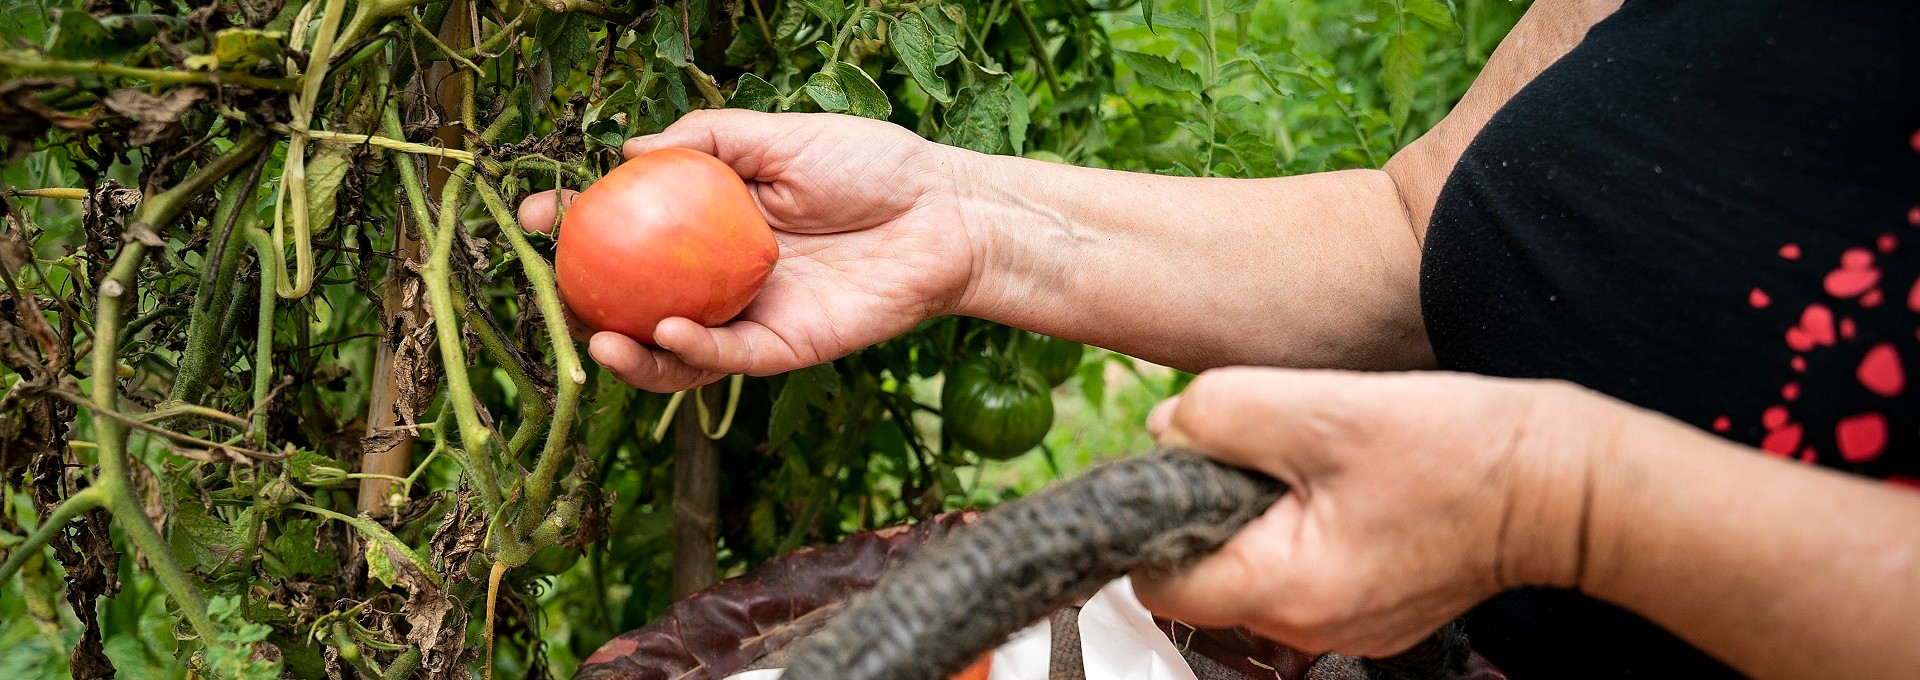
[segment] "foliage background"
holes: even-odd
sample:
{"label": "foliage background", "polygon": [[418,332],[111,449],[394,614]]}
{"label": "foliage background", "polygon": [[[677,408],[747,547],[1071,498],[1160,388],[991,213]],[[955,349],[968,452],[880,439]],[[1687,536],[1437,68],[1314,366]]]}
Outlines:
{"label": "foliage background", "polygon": [[[97,602],[97,654],[130,678],[320,676],[393,666],[418,631],[421,601],[444,598],[450,636],[429,641],[420,675],[461,675],[481,668],[486,570],[556,542],[511,521],[560,517],[584,557],[554,575],[514,563],[501,587],[495,667],[504,677],[565,676],[606,638],[645,623],[672,601],[672,437],[651,436],[670,400],[623,387],[588,362],[578,409],[558,408],[568,360],[548,339],[535,276],[503,224],[471,191],[451,194],[450,218],[413,227],[433,251],[445,226],[452,255],[437,276],[460,285],[457,335],[468,362],[449,362],[431,326],[382,327],[382,296],[414,284],[413,311],[432,317],[420,285],[436,276],[427,256],[402,251],[400,221],[413,215],[401,163],[429,170],[421,155],[347,144],[305,143],[316,285],[262,317],[250,308],[269,264],[249,251],[232,270],[211,269],[221,198],[247,223],[274,225],[301,96],[267,87],[204,88],[179,112],[124,106],[124,89],[159,97],[192,84],[151,84],[150,72],[103,76],[48,64],[105,64],[189,72],[192,57],[228,53],[213,71],[285,79],[303,71],[309,52],[223,30],[305,28],[313,47],[328,9],[272,0],[0,0],[0,98],[11,149],[0,177],[7,207],[4,400],[0,402],[0,548],[12,552],[58,502],[95,480],[102,429],[95,412],[52,393],[95,394],[89,324],[130,214],[11,190],[119,185],[159,193],[251,128],[278,125],[256,192],[239,196],[245,173],[186,207],[143,266],[117,356],[114,410],[139,418],[185,402],[241,416],[155,419],[175,432],[292,456],[259,461],[136,431],[127,444],[143,518],[88,516],[104,539],[87,549],[107,572],[76,581],[51,550],[35,550],[17,577],[0,584],[0,675],[24,678],[89,676],[83,622],[70,601]],[[423,33],[460,1],[358,0],[335,9],[400,7],[360,37],[391,34],[325,69],[310,126],[427,144],[448,126],[509,204],[528,191],[584,184],[615,162],[620,139],[657,130],[714,98],[736,107],[843,111],[888,119],[935,139],[988,152],[1154,173],[1258,177],[1377,165],[1443,116],[1526,5],[1502,0],[1254,0],[705,1],[482,0],[477,34],[507,38],[453,66]],[[723,578],[795,547],[952,508],[991,505],[1147,445],[1140,422],[1186,375],[1090,349],[1072,378],[1052,392],[1058,418],[1043,447],[1011,461],[983,460],[940,437],[937,394],[945,368],[1007,345],[1010,330],[949,317],[826,367],[744,382],[731,430],[716,443],[721,457],[719,567]],[[357,514],[348,472],[363,450],[379,348],[412,330],[421,340],[405,373],[417,382],[417,453],[438,449],[393,507],[356,524],[318,511]],[[155,522],[170,553],[211,601],[221,639],[201,640],[124,526],[134,518]],[[414,78],[436,63],[472,78],[465,122],[432,111]],[[520,507],[550,427],[571,426],[552,446],[562,479],[540,508]],[[426,562],[442,583],[406,582],[381,564],[382,531]],[[196,300],[211,289],[236,302],[208,317],[218,343],[189,348]],[[493,459],[506,500],[487,509],[462,461]],[[181,400],[181,365],[194,352],[210,354],[204,388]],[[493,440],[476,438],[447,405],[450,392],[470,398]],[[65,364],[28,345],[31,314],[49,320]],[[30,427],[38,407],[73,425],[50,442]],[[260,372],[289,383],[262,401],[253,379]],[[400,136],[376,123],[384,105],[399,111]],[[450,389],[441,365],[455,365],[471,386]],[[448,546],[464,539],[488,542],[466,559]],[[253,338],[263,323],[272,340],[261,365]],[[35,383],[35,362],[58,375]],[[263,639],[278,653],[248,657]],[[525,449],[500,444],[525,431]],[[506,118],[493,140],[478,132]]]}

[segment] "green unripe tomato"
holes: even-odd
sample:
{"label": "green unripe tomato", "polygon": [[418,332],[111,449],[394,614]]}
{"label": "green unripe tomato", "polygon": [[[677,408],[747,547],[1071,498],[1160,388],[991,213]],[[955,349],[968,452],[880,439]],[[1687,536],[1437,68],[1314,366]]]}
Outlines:
{"label": "green unripe tomato", "polygon": [[558,575],[571,569],[581,556],[580,550],[556,543],[540,549],[533,554],[525,566],[529,570],[541,575]]}
{"label": "green unripe tomato", "polygon": [[1062,384],[1076,372],[1084,354],[1085,346],[1079,343],[1028,331],[1017,331],[1015,353],[1022,362],[1031,367],[1042,376],[1050,387],[1056,387]]}
{"label": "green unripe tomato", "polygon": [[983,357],[966,361],[948,371],[941,394],[943,426],[955,441],[987,458],[1004,460],[1020,455],[1039,445],[1051,426],[1054,414],[1051,396],[1042,376],[1021,362],[1002,357]]}

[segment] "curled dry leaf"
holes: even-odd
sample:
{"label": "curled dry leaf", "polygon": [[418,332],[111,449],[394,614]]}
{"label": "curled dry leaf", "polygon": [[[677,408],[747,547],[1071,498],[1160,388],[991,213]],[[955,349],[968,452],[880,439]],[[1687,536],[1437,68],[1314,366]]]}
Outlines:
{"label": "curled dry leaf", "polygon": [[176,87],[156,96],[139,90],[129,89],[116,90],[102,100],[103,106],[115,113],[135,119],[138,123],[128,140],[128,146],[141,147],[182,134],[184,130],[179,119],[199,101],[209,95],[206,90],[194,87]]}

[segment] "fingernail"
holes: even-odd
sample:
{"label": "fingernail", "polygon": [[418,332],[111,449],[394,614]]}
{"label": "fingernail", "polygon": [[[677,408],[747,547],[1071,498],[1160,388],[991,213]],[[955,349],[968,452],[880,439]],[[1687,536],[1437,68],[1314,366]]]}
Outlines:
{"label": "fingernail", "polygon": [[1171,423],[1174,408],[1178,400],[1177,396],[1163,401],[1151,410],[1146,423],[1149,434],[1157,440],[1164,435]]}

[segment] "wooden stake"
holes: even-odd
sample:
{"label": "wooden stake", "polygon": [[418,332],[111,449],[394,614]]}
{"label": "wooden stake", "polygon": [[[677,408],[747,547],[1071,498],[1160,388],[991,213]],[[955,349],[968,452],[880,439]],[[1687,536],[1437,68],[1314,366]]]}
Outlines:
{"label": "wooden stake", "polygon": [[[716,443],[703,435],[698,410],[691,404],[683,404],[676,413],[673,432],[674,480],[672,515],[673,566],[671,585],[674,599],[681,598],[712,585],[717,579],[719,451]],[[709,388],[689,397],[705,399],[710,413],[720,413],[716,398],[724,398],[724,389]]]}

